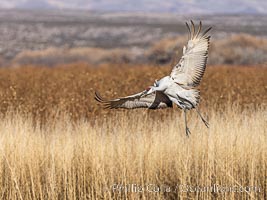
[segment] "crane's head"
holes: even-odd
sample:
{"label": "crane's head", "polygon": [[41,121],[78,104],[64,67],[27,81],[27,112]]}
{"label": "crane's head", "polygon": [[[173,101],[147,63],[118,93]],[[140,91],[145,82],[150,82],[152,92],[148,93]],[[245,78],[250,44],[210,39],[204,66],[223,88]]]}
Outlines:
{"label": "crane's head", "polygon": [[153,86],[149,86],[146,90],[146,95],[148,95],[154,92],[155,91],[155,87]]}
{"label": "crane's head", "polygon": [[[156,89],[154,88],[159,86],[159,81],[157,80],[156,79],[153,86],[151,86],[147,87],[146,90],[147,92],[151,90],[152,88]],[[153,91],[155,91],[154,89]],[[152,93],[152,92],[151,91],[151,93]]]}
{"label": "crane's head", "polygon": [[151,88],[151,86],[148,86],[145,90],[148,92]]}
{"label": "crane's head", "polygon": [[153,86],[150,86],[148,87],[142,92],[141,97],[143,97],[147,95],[153,93],[151,91],[151,87]]}

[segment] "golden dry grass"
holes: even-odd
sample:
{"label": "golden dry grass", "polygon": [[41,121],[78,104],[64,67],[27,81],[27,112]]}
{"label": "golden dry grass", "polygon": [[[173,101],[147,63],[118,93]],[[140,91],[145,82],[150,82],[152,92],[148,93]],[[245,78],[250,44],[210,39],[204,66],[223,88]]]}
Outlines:
{"label": "golden dry grass", "polygon": [[[154,68],[150,66],[121,66],[93,68],[85,65],[79,64],[52,69],[28,67],[24,68],[0,69],[0,106],[1,112],[0,133],[0,198],[5,199],[153,199],[250,199],[265,199],[267,195],[267,130],[266,67],[228,67],[224,66],[208,68],[200,87],[202,96],[201,109],[210,122],[210,130],[205,127],[194,111],[189,112],[189,124],[192,134],[189,139],[185,136],[183,114],[178,108],[159,110],[103,110],[93,99],[94,90],[99,90],[107,97],[122,96],[137,92],[152,83],[154,79],[159,78],[169,72],[169,67]],[[219,192],[193,191],[197,186],[201,188],[218,185]],[[232,192],[221,191],[221,187],[232,188]],[[128,186],[128,192],[124,189],[119,190],[118,186]],[[143,192],[135,192],[139,188],[143,188]]]}
{"label": "golden dry grass", "polygon": [[[90,121],[81,121],[75,124],[71,123],[68,117],[63,117],[56,122],[51,122],[43,129],[35,128],[30,119],[25,119],[14,113],[1,120],[0,157],[1,164],[0,195],[3,199],[134,199],[142,198],[147,199],[212,199],[216,197],[220,199],[264,199],[267,194],[266,180],[267,172],[267,145],[266,118],[267,110],[262,108],[255,111],[236,112],[235,108],[229,109],[222,113],[209,111],[210,130],[206,128],[193,112],[191,113],[189,122],[192,133],[189,139],[185,136],[183,118],[180,112],[170,114],[166,113],[155,119],[143,111],[119,112],[114,115],[103,120],[96,120],[93,125]],[[218,192],[204,191],[194,191],[194,187],[212,187],[218,185]],[[232,187],[232,192],[222,191],[221,187]],[[127,185],[129,191],[117,188]],[[137,188],[143,188],[143,192],[137,192]]]}

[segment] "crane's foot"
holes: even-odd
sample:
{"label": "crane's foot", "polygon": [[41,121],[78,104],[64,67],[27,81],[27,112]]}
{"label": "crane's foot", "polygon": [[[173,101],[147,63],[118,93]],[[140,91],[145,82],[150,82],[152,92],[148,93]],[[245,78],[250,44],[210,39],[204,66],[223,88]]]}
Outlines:
{"label": "crane's foot", "polygon": [[206,127],[209,128],[209,123],[203,118],[201,118]]}
{"label": "crane's foot", "polygon": [[204,123],[207,128],[209,128],[209,124],[202,116],[200,112],[196,106],[197,115],[198,114],[202,121]]}
{"label": "crane's foot", "polygon": [[188,138],[191,133],[188,127],[186,127],[186,134]]}

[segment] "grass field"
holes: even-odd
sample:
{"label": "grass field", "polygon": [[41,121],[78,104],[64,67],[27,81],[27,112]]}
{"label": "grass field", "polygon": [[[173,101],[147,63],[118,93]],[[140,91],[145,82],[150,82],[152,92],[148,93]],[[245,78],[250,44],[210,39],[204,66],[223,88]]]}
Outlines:
{"label": "grass field", "polygon": [[[37,68],[32,66],[17,68],[0,68],[0,113],[5,114],[9,109],[19,111],[24,115],[30,114],[38,118],[53,118],[61,112],[67,112],[75,119],[86,118],[88,119],[111,112],[101,108],[94,99],[94,92],[97,90],[103,97],[112,98],[138,93],[154,83],[154,79],[158,79],[170,73],[172,67],[166,66],[160,67],[156,67],[144,65],[139,66],[129,65],[105,65],[96,68],[83,64],[76,64],[74,65],[68,65],[55,68]],[[208,68],[200,85],[201,97],[200,108],[206,110],[223,110],[230,105],[236,104],[240,109],[249,108],[257,108],[267,104],[267,98],[266,94],[267,90],[267,71],[266,67],[247,66],[247,67],[212,66]]]}
{"label": "grass field", "polygon": [[0,69],[0,106],[1,112],[0,133],[0,198],[5,199],[155,199],[260,199],[267,198],[267,87],[267,68],[254,66],[242,67],[213,66],[208,68],[200,86],[202,98],[200,108],[210,123],[210,129],[206,128],[194,111],[190,111],[189,124],[192,134],[188,139],[185,135],[182,111],[177,108],[161,110],[104,110],[93,99],[94,91],[98,90],[103,96],[108,98],[126,95],[141,91],[157,79],[169,73],[170,67],[132,66],[104,66],[96,68],[81,64],[69,66],[63,66],[55,68],[36,68],[32,67]]}

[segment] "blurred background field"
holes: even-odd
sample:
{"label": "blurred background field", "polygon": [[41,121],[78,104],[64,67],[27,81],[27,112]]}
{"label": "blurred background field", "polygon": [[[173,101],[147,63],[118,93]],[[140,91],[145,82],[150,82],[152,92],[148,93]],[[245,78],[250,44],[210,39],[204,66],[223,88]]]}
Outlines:
{"label": "blurred background field", "polygon": [[[38,118],[52,118],[61,113],[67,112],[75,119],[81,119],[83,118],[92,119],[101,114],[116,112],[104,109],[94,100],[94,92],[99,91],[105,98],[115,98],[122,96],[138,93],[149,86],[157,79],[170,73],[171,66],[163,66],[159,67],[146,65],[137,66],[127,65],[103,65],[98,67],[90,66],[83,64],[73,64],[71,65],[62,65],[53,69],[44,67],[37,68],[33,66],[29,66],[20,68],[4,68],[0,69],[0,76],[2,77],[0,81],[0,108],[2,115],[11,110],[15,110],[27,115],[28,114]],[[233,67],[227,66],[209,66],[200,85],[201,97],[201,101],[200,105],[203,110],[222,110],[229,106],[236,105],[241,109],[251,108],[257,110],[258,107],[267,107],[267,68],[256,66],[237,66]],[[172,112],[168,108],[165,112]],[[156,115],[160,111],[154,111]]]}

